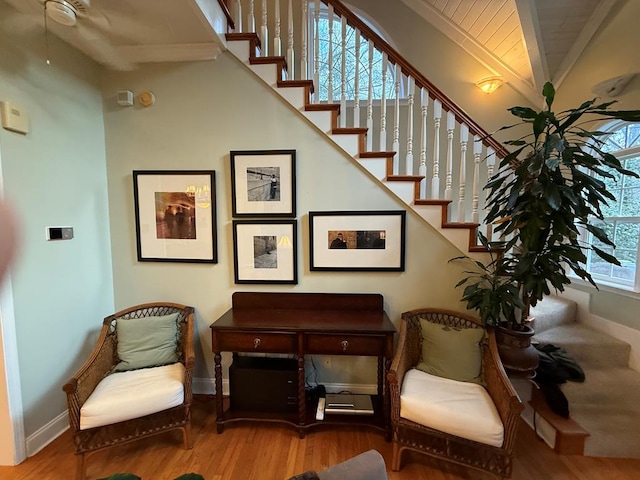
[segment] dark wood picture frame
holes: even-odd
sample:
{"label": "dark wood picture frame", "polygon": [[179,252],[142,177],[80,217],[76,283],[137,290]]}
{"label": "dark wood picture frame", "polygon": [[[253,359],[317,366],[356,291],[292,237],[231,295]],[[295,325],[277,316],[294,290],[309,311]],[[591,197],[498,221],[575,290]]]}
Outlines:
{"label": "dark wood picture frame", "polygon": [[147,262],[217,263],[217,234],[215,170],[173,170],[169,171],[153,170],[133,170],[133,179],[137,255],[138,261]]}
{"label": "dark wood picture frame", "polygon": [[405,234],[406,214],[404,210],[392,211],[339,211],[309,212],[310,271],[391,271],[399,272],[405,270]]}
{"label": "dark wood picture frame", "polygon": [[298,284],[297,265],[297,219],[270,220],[233,220],[234,267],[234,279],[237,284]]}
{"label": "dark wood picture frame", "polygon": [[230,152],[232,198],[232,217],[260,217],[283,218],[296,216],[296,150],[238,150]]}

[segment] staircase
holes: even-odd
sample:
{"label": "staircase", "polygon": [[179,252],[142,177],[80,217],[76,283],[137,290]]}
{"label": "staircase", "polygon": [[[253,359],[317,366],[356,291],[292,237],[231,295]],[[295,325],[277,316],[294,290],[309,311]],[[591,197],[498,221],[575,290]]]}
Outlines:
{"label": "staircase", "polygon": [[565,349],[585,371],[585,383],[569,382],[560,386],[569,403],[570,421],[559,417],[546,408],[542,396],[534,393],[533,397],[534,407],[544,422],[548,423],[555,431],[547,433],[547,442],[560,453],[610,457],[640,458],[640,379],[640,373],[629,368],[630,345],[576,321],[576,302],[561,297],[551,296],[546,298],[533,309],[536,334],[533,340],[543,344],[550,343]]}
{"label": "staircase", "polygon": [[283,80],[283,72],[287,72],[285,57],[258,57],[260,39],[254,33],[230,33],[226,35],[229,51],[259,77],[316,128],[325,134],[336,146],[362,166],[366,171],[380,182],[387,190],[405,203],[435,228],[457,248],[473,257],[484,259],[485,249],[476,242],[478,228],[481,224],[474,222],[449,222],[449,206],[452,200],[420,198],[420,183],[425,177],[418,175],[398,175],[393,173],[393,164],[396,151],[365,151],[367,128],[339,126],[340,104],[312,103],[313,84],[312,80]]}
{"label": "staircase", "polygon": [[[314,92],[314,82],[302,75],[294,79],[287,66],[293,63],[292,44],[287,51],[287,58],[281,55],[265,56],[261,49],[261,41],[254,25],[248,32],[239,28],[226,35],[228,50],[267,84],[312,126],[324,134],[340,150],[380,183],[389,192],[401,200],[459,249],[473,258],[486,261],[487,253],[476,244],[477,232],[482,223],[482,212],[477,206],[484,203],[480,186],[492,173],[496,159],[504,156],[507,152],[450,101],[393,51],[384,51],[389,60],[401,66],[396,72],[406,75],[407,84],[420,89],[422,125],[417,138],[422,138],[416,168],[411,164],[412,133],[408,132],[408,140],[401,156],[397,149],[373,148],[372,135],[378,137],[380,132],[372,130],[369,117],[364,128],[359,125],[358,114],[350,113],[355,123],[346,126],[345,102],[336,103],[320,102]],[[584,383],[567,383],[561,387],[569,400],[571,419],[562,419],[546,408],[538,391],[531,399],[536,409],[529,408],[532,423],[553,449],[561,453],[599,456],[640,457],[640,409],[636,406],[640,397],[640,373],[627,368],[629,361],[629,345],[597,332],[576,321],[576,307],[574,303],[557,297],[548,297],[534,309],[536,340],[541,343],[552,343],[566,349],[583,367],[587,378]],[[332,16],[335,11],[371,39],[377,37],[337,0],[322,1],[330,6]],[[474,135],[472,160],[466,164],[467,133]],[[428,102],[433,120],[433,130],[427,135],[425,121]],[[446,151],[443,174],[439,175],[441,138]],[[460,150],[454,153],[453,141],[454,133],[460,138]],[[441,108],[445,112],[446,128],[440,131]],[[482,159],[488,169],[481,175],[478,168]],[[398,147],[397,133],[394,127],[392,146]],[[408,157],[404,167],[400,168],[399,156]],[[382,113],[381,126],[385,123],[383,97],[381,108]],[[408,106],[410,113],[414,98],[410,94]],[[427,137],[433,154],[427,155]],[[386,146],[385,140],[381,136],[379,146]],[[458,157],[458,167],[454,167],[453,157]],[[491,240],[490,228],[484,234]],[[452,192],[460,193],[455,202]],[[466,184],[467,172],[472,181]]]}

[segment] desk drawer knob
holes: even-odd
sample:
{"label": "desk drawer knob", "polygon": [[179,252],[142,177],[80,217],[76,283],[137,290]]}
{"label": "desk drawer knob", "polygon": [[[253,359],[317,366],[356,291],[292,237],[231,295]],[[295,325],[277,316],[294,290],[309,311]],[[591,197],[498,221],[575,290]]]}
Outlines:
{"label": "desk drawer knob", "polygon": [[257,338],[254,338],[254,349],[257,349],[261,343],[261,339],[259,337],[255,337]]}
{"label": "desk drawer knob", "polygon": [[349,342],[347,340],[343,340],[341,343],[342,349],[344,351],[346,351],[349,345]]}

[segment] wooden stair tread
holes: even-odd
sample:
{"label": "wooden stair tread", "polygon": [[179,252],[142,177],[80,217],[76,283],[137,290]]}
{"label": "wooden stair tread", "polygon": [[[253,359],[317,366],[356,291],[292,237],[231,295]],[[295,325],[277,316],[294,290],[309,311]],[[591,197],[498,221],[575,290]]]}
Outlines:
{"label": "wooden stair tread", "polygon": [[395,156],[396,152],[394,151],[379,151],[377,152],[374,151],[370,152],[360,152],[359,154],[359,158],[386,158]]}

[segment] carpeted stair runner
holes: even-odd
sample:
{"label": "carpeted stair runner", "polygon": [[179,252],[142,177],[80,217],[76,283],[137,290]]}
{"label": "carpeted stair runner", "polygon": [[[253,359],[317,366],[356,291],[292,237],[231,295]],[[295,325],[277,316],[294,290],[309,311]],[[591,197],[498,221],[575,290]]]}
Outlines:
{"label": "carpeted stair runner", "polygon": [[584,383],[568,382],[560,386],[568,400],[571,417],[591,435],[585,441],[584,454],[591,456],[622,457],[640,458],[640,373],[628,367],[630,346],[626,343],[575,322],[576,308],[575,302],[551,295],[540,302],[533,311],[536,333],[534,340],[540,343],[550,343],[565,349],[584,371],[586,379]]}

